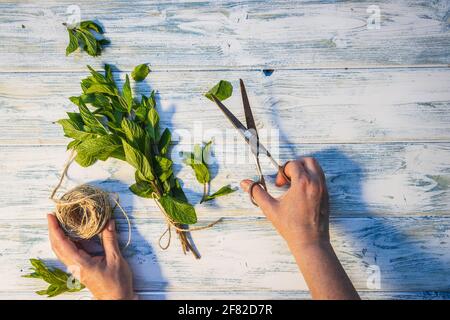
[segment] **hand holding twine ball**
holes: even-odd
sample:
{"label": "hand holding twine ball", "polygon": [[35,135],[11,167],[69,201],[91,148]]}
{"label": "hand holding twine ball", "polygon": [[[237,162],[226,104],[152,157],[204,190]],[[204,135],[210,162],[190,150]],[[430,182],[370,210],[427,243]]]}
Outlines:
{"label": "hand holding twine ball", "polygon": [[[120,205],[118,199],[112,199],[109,193],[97,187],[91,185],[85,184],[80,185],[68,191],[59,199],[55,199],[55,195],[62,183],[64,176],[66,176],[68,168],[73,160],[73,157],[66,165],[64,169],[59,182],[53,191],[50,197],[55,203],[55,215],[61,226],[67,235],[74,240],[88,240],[100,234],[113,216],[113,212],[116,206],[119,207],[127,220],[129,229],[128,238],[125,248],[130,244],[131,238],[131,225],[128,217],[126,213]],[[114,206],[111,205],[111,200],[115,202]]]}

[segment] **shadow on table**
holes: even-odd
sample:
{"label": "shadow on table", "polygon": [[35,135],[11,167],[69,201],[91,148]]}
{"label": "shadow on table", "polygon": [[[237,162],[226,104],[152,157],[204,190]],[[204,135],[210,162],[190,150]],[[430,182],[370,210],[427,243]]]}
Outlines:
{"label": "shadow on table", "polygon": [[[366,269],[367,278],[367,289],[406,291],[423,291],[425,284],[431,281],[434,285],[440,283],[444,284],[448,282],[448,265],[440,258],[444,253],[439,254],[426,239],[420,239],[404,232],[401,226],[419,222],[414,218],[397,219],[384,216],[378,216],[366,202],[363,188],[366,177],[365,169],[358,159],[362,160],[370,155],[362,154],[350,157],[345,151],[354,147],[348,144],[343,149],[333,144],[319,151],[306,154],[300,149],[296,147],[302,141],[291,141],[287,132],[284,132],[281,123],[289,120],[279,118],[277,110],[278,103],[272,103],[273,111],[272,116],[280,131],[280,153],[285,157],[282,161],[307,156],[315,157],[321,165],[327,177],[327,183],[330,195],[331,215],[330,226],[337,225],[344,234],[344,251],[338,253],[342,259],[359,260]],[[353,220],[338,218],[341,212],[350,212]],[[371,287],[377,284],[371,281],[376,279],[376,274],[379,270],[381,284],[379,288]],[[421,217],[420,222],[424,222],[433,218]],[[394,212],[391,217],[401,218]],[[363,249],[359,251],[355,250],[355,245]],[[351,278],[353,270],[347,270]],[[395,250],[396,255],[388,254]],[[335,214],[337,208],[340,213]]]}
{"label": "shadow on table", "polygon": [[153,292],[157,293],[158,299],[165,299],[166,296],[164,292],[167,286],[167,279],[163,276],[155,250],[159,250],[159,248],[154,248],[148,240],[151,237],[157,237],[153,234],[143,235],[139,229],[138,223],[133,216],[134,209],[133,196],[128,189],[129,185],[117,180],[108,179],[103,181],[91,181],[86,183],[91,184],[110,192],[115,193],[119,196],[120,203],[129,217],[131,226],[131,241],[129,246],[124,248],[128,238],[128,226],[127,221],[119,208],[115,208],[114,215],[117,222],[116,226],[118,232],[123,255],[130,265],[132,269],[134,278],[134,286],[137,291]]}

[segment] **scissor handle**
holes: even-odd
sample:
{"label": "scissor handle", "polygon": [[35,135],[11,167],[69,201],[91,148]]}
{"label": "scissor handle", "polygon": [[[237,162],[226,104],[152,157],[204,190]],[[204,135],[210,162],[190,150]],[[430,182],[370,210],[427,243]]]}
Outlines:
{"label": "scissor handle", "polygon": [[290,161],[287,161],[287,162],[283,164],[284,165],[278,167],[278,171],[283,177],[287,182],[289,185],[291,182],[291,181],[290,177],[287,176],[285,172],[285,169],[287,165]]}
{"label": "scissor handle", "polygon": [[263,183],[260,180],[252,182],[250,186],[249,187],[249,191],[248,191],[250,199],[253,205],[259,207],[257,203],[255,201],[252,194],[253,194],[253,188],[257,185],[261,186],[265,191],[267,191],[267,187],[266,187],[265,183]]}

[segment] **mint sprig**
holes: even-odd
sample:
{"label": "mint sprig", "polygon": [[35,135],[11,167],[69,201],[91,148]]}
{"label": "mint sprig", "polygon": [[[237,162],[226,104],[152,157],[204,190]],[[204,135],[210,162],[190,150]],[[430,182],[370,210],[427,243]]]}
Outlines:
{"label": "mint sprig", "polygon": [[77,97],[71,97],[70,100],[78,106],[79,112],[68,112],[68,118],[57,121],[62,127],[66,136],[73,139],[66,148],[75,150],[77,155],[75,161],[83,167],[89,167],[99,160],[104,161],[110,158],[115,158],[128,162],[135,170],[135,184],[130,186],[130,190],[136,195],[146,198],[156,198],[174,222],[182,224],[193,224],[197,222],[197,216],[194,208],[188,201],[182,189],[179,181],[175,176],[172,167],[173,163],[169,156],[168,151],[171,141],[171,134],[168,128],[161,132],[154,91],[149,97],[142,95],[139,102],[133,95],[128,74],[122,90],[118,88],[113,76],[111,66],[106,65],[104,74],[98,72],[89,67],[91,75],[81,81],[82,94]]}
{"label": "mint sprig", "polygon": [[69,36],[69,43],[66,49],[66,56],[67,56],[79,48],[86,51],[90,55],[95,57],[100,55],[104,45],[109,44],[109,42],[103,35],[104,31],[98,24],[90,20],[82,21],[77,25],[73,27],[69,26],[65,23],[63,23],[67,28]]}
{"label": "mint sprig", "polygon": [[199,144],[194,145],[193,152],[184,152],[183,155],[184,159],[184,163],[190,166],[193,170],[195,174],[196,178],[199,183],[203,184],[203,195],[200,203],[213,200],[214,199],[235,192],[237,189],[232,188],[228,185],[222,187],[217,191],[212,194],[210,192],[211,175],[208,164],[210,161],[211,155],[212,141],[210,141],[202,146],[198,145]]}
{"label": "mint sprig", "polygon": [[36,291],[37,294],[42,295],[46,295],[49,297],[54,297],[60,294],[67,292],[77,292],[82,290],[86,287],[68,273],[65,272],[60,269],[56,268],[51,268],[45,265],[44,261],[37,259],[30,259],[32,273],[22,276],[26,278],[31,278],[42,279],[50,285],[46,288],[48,289]]}

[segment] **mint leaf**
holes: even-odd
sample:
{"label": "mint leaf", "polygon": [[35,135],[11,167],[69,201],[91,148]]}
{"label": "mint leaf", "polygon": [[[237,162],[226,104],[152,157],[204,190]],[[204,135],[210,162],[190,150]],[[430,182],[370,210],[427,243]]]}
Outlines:
{"label": "mint leaf", "polygon": [[197,217],[193,206],[186,202],[182,202],[175,198],[168,195],[163,195],[159,200],[159,201],[169,216],[176,222],[183,224],[195,224],[197,221]]}
{"label": "mint leaf", "polygon": [[89,55],[93,56],[97,56],[98,54],[97,40],[96,39],[92,34],[90,31],[86,30],[80,29],[79,34],[83,38],[85,45],[85,49]]}
{"label": "mint leaf", "polygon": [[32,273],[22,276],[28,278],[41,279],[48,283],[49,285],[46,290],[40,290],[36,292],[39,295],[46,295],[49,297],[53,297],[66,292],[75,292],[83,290],[85,287],[77,280],[69,274],[57,268],[50,268],[46,266],[44,262],[38,259],[30,259]]}
{"label": "mint leaf", "polygon": [[208,168],[203,164],[192,164],[191,166],[193,169],[195,173],[196,178],[199,183],[209,183],[211,178],[210,175]]}
{"label": "mint leaf", "polygon": [[104,135],[106,136],[101,136],[97,138],[92,138],[84,141],[76,147],[77,154],[83,154],[83,157],[92,157],[104,161],[117,149],[121,147],[121,146],[116,139],[114,139],[112,135]]}
{"label": "mint leaf", "polygon": [[123,99],[125,100],[128,112],[131,112],[133,104],[133,100],[130,83],[128,75],[126,75],[126,79],[125,83],[123,87]]}
{"label": "mint leaf", "polygon": [[130,191],[131,191],[135,194],[141,197],[148,198],[153,198],[152,194],[153,194],[154,191],[150,184],[151,183],[149,183],[145,181],[141,181],[143,182],[138,182],[134,184],[129,187]]}
{"label": "mint leaf", "polygon": [[148,124],[147,127],[147,131],[152,139],[156,141],[158,139],[159,131],[159,117],[158,113],[154,107],[152,107],[149,111],[147,117]]}
{"label": "mint leaf", "polygon": [[84,167],[88,167],[94,164],[97,160],[97,158],[90,156],[81,152],[77,152],[77,154],[75,158],[75,160],[80,166]]}
{"label": "mint leaf", "polygon": [[149,74],[150,70],[147,64],[142,64],[137,66],[136,66],[132,72],[131,75],[134,80],[139,82],[144,80],[147,76]]}
{"label": "mint leaf", "polygon": [[122,129],[128,142],[135,147],[142,149],[144,149],[145,137],[145,132],[139,125],[134,122],[125,118],[122,120],[121,127]]}
{"label": "mint leaf", "polygon": [[194,145],[194,153],[184,153],[184,163],[190,166],[194,171],[197,181],[202,184],[209,183],[211,179],[211,176],[207,165],[205,161],[205,155],[209,159],[210,148],[212,142],[208,142],[203,148],[199,145]]}
{"label": "mint leaf", "polygon": [[132,165],[136,169],[140,172],[145,179],[149,181],[154,180],[154,176],[152,172],[151,167],[148,161],[142,152],[136,149],[129,144],[124,140],[122,140],[123,147],[125,155],[126,161]]}
{"label": "mint leaf", "polygon": [[69,43],[66,49],[66,56],[75,51],[79,46],[79,42],[77,37],[76,36],[74,31],[72,30],[68,30],[69,36]]}
{"label": "mint leaf", "polygon": [[204,96],[213,101],[212,96],[213,94],[218,100],[222,101],[228,98],[232,95],[233,89],[233,88],[230,82],[224,80],[220,80],[218,83],[205,94],[206,95]]}
{"label": "mint leaf", "polygon": [[234,192],[238,189],[235,188],[234,190],[230,185],[225,185],[227,186],[224,186],[217,191],[211,195],[206,196],[203,200],[203,202],[210,201],[218,197],[224,196]]}
{"label": "mint leaf", "polygon": [[80,22],[80,28],[85,29],[91,29],[101,34],[105,33],[104,32],[102,28],[96,23],[92,21],[88,20],[86,21],[84,21]]}
{"label": "mint leaf", "polygon": [[103,125],[87,107],[82,103],[79,107],[81,117],[85,125],[86,126],[91,130],[96,133],[103,134],[107,134],[107,130],[106,129]]}
{"label": "mint leaf", "polygon": [[161,155],[166,155],[170,146],[171,138],[171,133],[169,129],[167,127],[163,132],[159,141],[158,146],[159,151]]}
{"label": "mint leaf", "polygon": [[83,127],[79,126],[80,125],[70,119],[62,119],[57,121],[57,123],[61,125],[63,129],[65,136],[71,138],[78,140],[83,140],[92,138],[96,137],[96,134],[91,133],[87,132],[84,131]]}
{"label": "mint leaf", "polygon": [[94,84],[93,84],[84,92],[87,93],[100,93],[107,94],[113,96],[119,95],[118,94],[117,89],[113,87],[108,84],[98,83]]}

